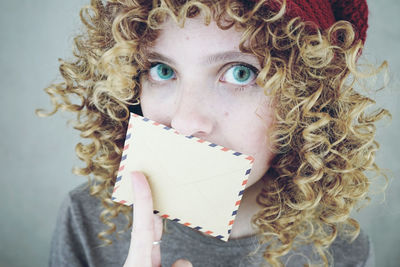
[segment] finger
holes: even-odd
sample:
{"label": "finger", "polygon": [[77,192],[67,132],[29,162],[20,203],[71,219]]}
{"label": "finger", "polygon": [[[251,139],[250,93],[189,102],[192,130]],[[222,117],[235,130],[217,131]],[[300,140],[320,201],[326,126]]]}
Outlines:
{"label": "finger", "polygon": [[[146,177],[142,173],[138,172],[131,172],[132,185],[132,189],[134,194],[134,211],[133,215],[135,230],[142,230],[147,231],[149,230],[154,231],[153,218],[153,204],[151,192]],[[153,237],[151,235],[151,240]]]}
{"label": "finger", "polygon": [[[161,240],[162,236],[163,228],[163,222],[160,216],[156,215],[153,215],[154,225],[154,239],[152,240],[156,241]],[[153,266],[161,266],[161,257],[160,244],[155,244],[154,246],[153,244],[152,254],[152,258]]]}
{"label": "finger", "polygon": [[189,261],[184,259],[180,259],[174,263],[171,267],[193,267],[192,263]]}
{"label": "finger", "polygon": [[151,192],[146,178],[141,172],[130,173],[134,197],[133,216],[133,222],[130,246],[126,266],[152,266],[152,255],[154,235],[153,206]]}
{"label": "finger", "polygon": [[154,240],[161,240],[163,231],[163,222],[162,218],[158,215],[153,215],[154,225]]}

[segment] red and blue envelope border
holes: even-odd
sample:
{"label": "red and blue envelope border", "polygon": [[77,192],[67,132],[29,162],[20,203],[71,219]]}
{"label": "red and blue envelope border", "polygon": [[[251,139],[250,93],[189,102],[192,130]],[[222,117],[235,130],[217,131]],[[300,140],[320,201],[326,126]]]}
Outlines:
{"label": "red and blue envelope border", "polygon": [[[181,134],[174,129],[149,119],[141,116],[134,113],[130,113],[131,116],[129,122],[120,163],[113,191],[113,195],[118,189],[120,185],[122,179],[123,173],[128,155],[128,151],[132,135],[133,117],[140,118],[144,121],[163,128],[164,130],[171,131],[179,135]],[[242,188],[238,193],[231,217],[228,223],[229,229],[228,227],[227,236],[230,235],[240,204],[251,170],[250,168],[245,171],[244,178],[242,182]],[[178,218],[172,218],[167,214],[160,213],[160,211],[154,210],[154,214],[159,214],[160,217],[174,221],[180,223],[184,225],[213,236],[218,239],[225,239],[226,236],[220,235],[216,235],[211,231],[195,225],[189,222],[184,222]],[[254,161],[254,158],[213,143],[207,141],[193,136],[185,136],[186,138],[193,139],[200,143],[208,144],[208,146],[215,148],[239,157],[245,157],[245,159],[249,160],[252,165]],[[127,201],[118,199],[116,197],[112,196],[112,200],[118,203],[126,205]]]}

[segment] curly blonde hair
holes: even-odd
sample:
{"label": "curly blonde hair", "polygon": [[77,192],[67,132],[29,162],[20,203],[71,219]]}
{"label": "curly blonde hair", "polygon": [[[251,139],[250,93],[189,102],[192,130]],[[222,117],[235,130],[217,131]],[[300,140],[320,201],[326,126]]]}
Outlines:
{"label": "curly blonde hair", "polygon": [[[256,55],[262,63],[262,68],[257,77],[257,83],[273,100],[275,107],[275,125],[271,138],[276,155],[270,171],[273,175],[256,200],[262,209],[252,218],[253,225],[258,228],[261,243],[269,243],[263,254],[265,260],[274,266],[282,266],[281,257],[297,246],[311,243],[320,257],[320,263],[326,266],[331,263],[328,249],[341,230],[354,240],[357,236],[360,228],[356,220],[350,217],[350,213],[358,204],[368,199],[369,180],[364,172],[371,171],[382,176],[380,168],[375,164],[375,154],[379,146],[375,139],[375,122],[391,114],[383,108],[369,113],[365,109],[375,102],[354,89],[357,82],[366,77],[373,76],[386,67],[386,61],[369,73],[360,71],[357,66],[357,60],[363,47],[361,41],[357,41],[351,24],[344,21],[337,22],[325,31],[297,18],[289,20],[284,16],[285,1],[278,12],[273,12],[261,1],[223,0],[219,1],[203,0],[190,1],[176,0],[108,0],[105,5],[101,0],[91,0],[90,5],[81,8],[80,17],[85,27],[83,33],[75,38],[74,61],[61,61],[60,71],[64,81],[46,88],[55,109],[49,112],[39,111],[39,115],[49,116],[61,109],[77,113],[74,128],[81,132],[81,137],[92,140],[87,144],[77,143],[76,154],[87,166],[74,169],[76,174],[94,178],[94,184],[89,177],[90,194],[99,198],[105,208],[99,218],[108,228],[97,236],[107,244],[113,243],[105,236],[116,233],[116,225],[111,221],[121,213],[129,220],[126,230],[132,225],[131,208],[111,201],[111,195],[117,173],[126,131],[130,107],[137,105],[140,94],[140,76],[149,69],[145,48],[153,43],[158,36],[161,25],[167,17],[172,18],[183,27],[186,18],[192,18],[201,13],[208,24],[212,18],[222,30],[235,26],[244,32],[239,47],[241,51]],[[80,100],[77,105],[71,98],[77,96]]]}

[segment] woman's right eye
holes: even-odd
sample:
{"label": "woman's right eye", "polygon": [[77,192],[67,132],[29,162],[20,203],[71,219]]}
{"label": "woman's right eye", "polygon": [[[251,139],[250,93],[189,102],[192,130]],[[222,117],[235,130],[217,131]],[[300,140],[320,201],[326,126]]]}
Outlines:
{"label": "woman's right eye", "polygon": [[153,63],[150,68],[149,71],[150,78],[155,81],[164,81],[175,78],[176,77],[173,69],[169,66],[163,63]]}

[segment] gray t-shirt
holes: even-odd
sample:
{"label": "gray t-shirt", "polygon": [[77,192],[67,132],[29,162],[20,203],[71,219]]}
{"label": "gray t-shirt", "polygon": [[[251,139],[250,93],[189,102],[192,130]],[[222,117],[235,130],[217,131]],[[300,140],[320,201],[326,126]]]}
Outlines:
{"label": "gray t-shirt", "polygon": [[[109,246],[101,246],[102,242],[98,239],[97,234],[106,229],[105,225],[100,221],[99,216],[103,208],[100,201],[96,198],[89,195],[88,190],[85,183],[72,190],[65,199],[59,211],[56,225],[52,240],[51,247],[49,266],[59,267],[68,266],[97,266],[106,267],[123,266],[128,253],[130,241],[130,229],[122,234],[117,240],[114,235],[108,236],[114,243]],[[194,267],[235,266],[259,266],[264,261],[261,254],[265,245],[262,246],[258,254],[249,255],[257,246],[257,237],[254,236],[231,240],[225,242],[202,234],[195,230],[177,223],[167,220],[166,230],[163,234],[161,246],[162,266],[171,266],[173,262],[181,258],[190,260]],[[341,267],[369,267],[374,266],[374,258],[372,245],[363,231],[352,244],[337,238],[330,249],[334,259],[334,266]],[[283,260],[285,266],[296,267],[306,263],[302,254],[312,258],[312,249],[307,245],[289,253]],[[113,221],[119,230],[124,229],[128,220],[121,214]]]}

